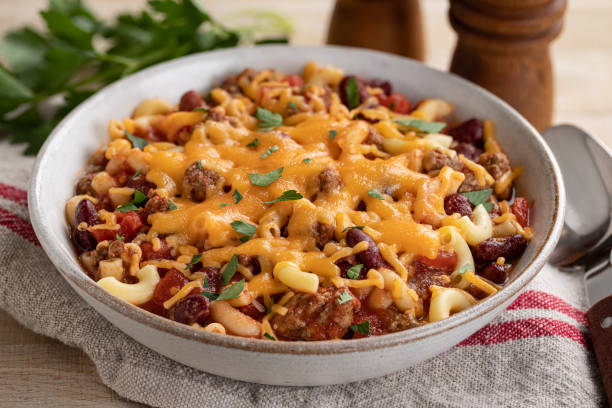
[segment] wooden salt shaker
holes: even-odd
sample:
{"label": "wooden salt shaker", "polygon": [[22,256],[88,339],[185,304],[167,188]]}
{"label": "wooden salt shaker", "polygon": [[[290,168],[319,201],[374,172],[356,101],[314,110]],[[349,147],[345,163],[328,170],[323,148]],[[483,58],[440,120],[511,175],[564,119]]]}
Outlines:
{"label": "wooden salt shaker", "polygon": [[566,0],[450,0],[449,19],[458,36],[456,47],[451,64],[450,71],[484,87],[508,102],[532,123],[538,130],[542,130],[551,124],[553,110],[553,76],[549,48],[550,44],[559,34],[562,28],[562,20],[566,5]]}
{"label": "wooden salt shaker", "polygon": [[424,41],[422,17],[419,0],[337,0],[335,6],[330,23],[327,42],[331,44],[370,48],[398,54],[422,61],[424,60]]}

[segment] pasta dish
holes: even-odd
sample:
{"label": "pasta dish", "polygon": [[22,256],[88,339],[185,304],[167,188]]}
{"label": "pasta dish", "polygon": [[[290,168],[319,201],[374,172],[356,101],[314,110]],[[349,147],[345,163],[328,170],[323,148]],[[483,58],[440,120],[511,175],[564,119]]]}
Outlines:
{"label": "pasta dish", "polygon": [[496,137],[493,122],[474,118],[460,123],[452,117],[453,105],[441,99],[426,99],[414,104],[384,80],[347,75],[339,68],[309,62],[300,75],[249,69],[233,75],[206,94],[191,90],[183,94],[177,106],[158,98],[140,102],[129,118],[108,122],[109,142],[94,154],[76,185],[76,194],[66,203],[66,215],[79,259],[90,277],[111,294],[155,314],[205,331],[275,341],[350,339],[397,332],[449,317],[496,293],[511,276],[512,266],[525,250],[532,235],[527,199],[516,194],[513,185],[523,168],[511,166]]}

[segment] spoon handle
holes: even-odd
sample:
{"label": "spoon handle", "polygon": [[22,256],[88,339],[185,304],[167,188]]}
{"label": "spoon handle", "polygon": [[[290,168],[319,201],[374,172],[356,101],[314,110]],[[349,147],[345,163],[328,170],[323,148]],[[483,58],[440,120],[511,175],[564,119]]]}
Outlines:
{"label": "spoon handle", "polygon": [[612,294],[598,302],[589,309],[587,313],[588,321],[594,349],[601,375],[604,388],[609,402],[612,406]]}

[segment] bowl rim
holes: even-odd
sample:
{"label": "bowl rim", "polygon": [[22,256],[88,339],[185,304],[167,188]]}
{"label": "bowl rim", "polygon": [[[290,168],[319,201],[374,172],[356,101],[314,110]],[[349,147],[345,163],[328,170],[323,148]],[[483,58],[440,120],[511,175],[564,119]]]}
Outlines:
{"label": "bowl rim", "polygon": [[[263,353],[313,355],[340,354],[384,349],[416,342],[466,324],[486,315],[518,294],[536,275],[551,254],[561,233],[565,208],[565,189],[559,167],[552,153],[541,136],[532,125],[508,104],[486,90],[454,74],[445,72],[406,58],[382,52],[352,47],[328,46],[265,45],[256,47],[258,51],[274,53],[277,49],[293,49],[297,53],[304,51],[330,50],[334,52],[351,54],[363,57],[373,56],[386,60],[391,64],[397,63],[418,65],[422,69],[446,76],[450,82],[455,82],[498,105],[517,121],[537,143],[543,157],[551,170],[554,192],[553,220],[546,233],[546,237],[530,261],[513,280],[496,293],[473,306],[448,318],[408,330],[382,335],[344,341],[330,340],[310,342],[304,341],[267,341],[208,332],[172,321],[149,312],[111,295],[89,278],[75,258],[69,259],[61,255],[52,237],[52,229],[43,222],[44,201],[40,193],[40,186],[47,155],[57,136],[69,130],[71,121],[90,105],[116,89],[154,73],[172,68],[191,61],[234,53],[245,48],[234,48],[198,53],[155,65],[110,84],[80,104],[56,126],[44,144],[33,167],[28,193],[28,205],[31,222],[43,249],[64,278],[113,311],[129,319],[166,333],[213,346]],[[63,269],[69,269],[72,273],[66,273]]]}

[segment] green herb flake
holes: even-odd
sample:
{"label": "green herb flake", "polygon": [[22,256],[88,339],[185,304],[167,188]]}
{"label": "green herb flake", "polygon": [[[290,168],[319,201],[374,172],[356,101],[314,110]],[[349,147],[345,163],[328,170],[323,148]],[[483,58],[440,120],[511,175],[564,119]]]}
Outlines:
{"label": "green herb flake", "polygon": [[348,278],[353,279],[353,280],[358,279],[361,271],[363,267],[363,264],[359,264],[353,266],[348,269],[346,274]]}
{"label": "green herb flake", "polygon": [[203,291],[199,293],[206,297],[211,301],[214,301],[218,299],[219,295],[219,294],[213,292],[207,291]]}
{"label": "green herb flake", "polygon": [[254,139],[254,140],[246,145],[248,147],[256,147],[259,143],[259,139],[257,138]]}
{"label": "green herb flake", "polygon": [[269,201],[264,201],[265,204],[270,204],[282,201],[291,201],[298,200],[303,198],[303,196],[295,190],[288,190],[284,192],[283,192],[281,196],[273,200]]}
{"label": "green herb flake", "polygon": [[147,145],[148,145],[148,141],[146,139],[135,136],[129,132],[130,131],[125,130],[125,134],[127,138],[132,143],[133,147],[135,147],[141,150]]}
{"label": "green herb flake", "polygon": [[245,279],[243,279],[238,282],[236,282],[229,287],[221,291],[221,292],[216,300],[227,300],[236,298],[240,296],[244,289],[245,283]]}
{"label": "green herb flake", "polygon": [[203,288],[209,288],[209,284],[207,275],[204,276]]}
{"label": "green herb flake", "polygon": [[425,121],[418,119],[405,120],[397,119],[399,120],[394,120],[394,122],[403,126],[414,128],[422,132],[427,133],[439,133],[446,125],[446,123],[440,122],[431,122]]}
{"label": "green herb flake", "polygon": [[277,113],[274,113],[262,107],[258,107],[255,116],[259,121],[258,125],[262,131],[268,131],[283,124],[281,115]]}
{"label": "green herb flake", "polygon": [[135,205],[140,207],[144,206],[149,199],[145,194],[138,190],[134,190],[134,194],[131,202]]}
{"label": "green herb flake", "polygon": [[197,163],[197,167],[200,171],[201,169],[202,171],[203,167],[201,160],[200,159]]}
{"label": "green herb flake", "polygon": [[299,109],[297,105],[293,102],[295,101],[290,101],[288,104],[288,108],[295,109]]}
{"label": "green herb flake", "polygon": [[134,179],[139,176],[142,172],[142,170],[138,170],[131,178],[132,179]]}
{"label": "green herb flake", "polygon": [[462,265],[458,270],[457,272],[462,275],[466,272],[470,270],[473,270],[473,266],[471,264],[467,263],[467,264]]}
{"label": "green herb flake", "polygon": [[220,207],[226,207],[232,205],[228,203],[222,203],[221,202]]}
{"label": "green herb flake", "polygon": [[123,241],[125,241],[125,237],[121,235],[118,233],[116,233],[116,237],[115,235],[116,240]]}
{"label": "green herb flake", "polygon": [[395,107],[396,106],[395,101],[392,101],[389,107],[390,110],[393,111],[394,111]]}
{"label": "green herb flake", "polygon": [[280,149],[279,148],[277,145],[276,145],[274,145],[270,147],[265,153],[260,156],[261,159],[265,159],[267,157],[272,153]]}
{"label": "green herb flake", "polygon": [[200,261],[203,255],[201,254],[197,254],[195,255],[194,255],[189,263],[189,264],[186,265],[185,270],[189,270],[196,264]]}
{"label": "green herb flake", "polygon": [[368,193],[370,196],[378,199],[384,201],[384,198],[382,194],[376,189],[371,189]]}
{"label": "green herb flake", "polygon": [[167,200],[169,201],[169,206],[168,210],[171,211],[176,210],[178,208],[176,204],[171,200]]}
{"label": "green herb flake", "polygon": [[122,213],[125,213],[138,210],[138,207],[132,203],[126,203],[128,204],[119,205],[121,206],[117,207],[117,210]]}
{"label": "green herb flake", "polygon": [[330,139],[334,139],[337,134],[337,130],[329,130],[329,135]]}
{"label": "green herb flake", "polygon": [[277,341],[277,339],[275,338],[270,334],[266,332],[265,332],[263,336],[273,341]]}
{"label": "green herb flake", "polygon": [[222,274],[222,281],[224,286],[228,284],[234,275],[237,270],[238,264],[237,256],[235,253],[230,259],[227,265]]}
{"label": "green herb flake", "polygon": [[494,204],[494,203],[487,201],[488,202],[484,202],[483,205],[487,212],[490,213],[493,209],[495,205]]}
{"label": "green herb flake", "polygon": [[210,111],[210,109],[206,107],[201,106],[193,109],[194,112],[200,112],[209,113]]}
{"label": "green herb flake", "polygon": [[349,328],[355,332],[358,332],[363,335],[368,336],[370,333],[370,322],[367,320],[359,324],[354,325],[350,325]]}
{"label": "green herb flake", "polygon": [[338,301],[339,304],[343,304],[355,298],[346,290],[340,294]]}
{"label": "green herb flake", "polygon": [[234,201],[235,204],[238,204],[243,198],[242,194],[241,194],[236,188],[232,194]]}
{"label": "green herb flake", "polygon": [[245,234],[240,239],[241,242],[247,242],[253,235],[256,232],[257,228],[255,225],[245,222],[241,220],[237,220],[230,223],[233,229],[240,234]]}
{"label": "green herb flake", "polygon": [[355,78],[352,77],[347,80],[346,90],[348,105],[349,109],[353,109],[359,105],[360,101],[359,91],[357,82]]}
{"label": "green herb flake", "polygon": [[461,193],[462,194],[467,197],[471,204],[475,206],[485,203],[489,199],[493,192],[493,189],[485,189],[483,190],[479,190]]}
{"label": "green herb flake", "polygon": [[252,184],[258,186],[262,186],[266,187],[268,186],[281,177],[284,167],[281,167],[268,173],[262,174],[247,174]]}
{"label": "green herb flake", "polygon": [[312,162],[312,159],[310,158],[307,158],[303,159],[303,161],[304,163],[308,163]]}
{"label": "green herb flake", "polygon": [[357,226],[350,226],[343,229],[342,232],[348,231],[349,229],[356,228],[360,230],[362,230],[366,227],[365,226],[359,225]]}

